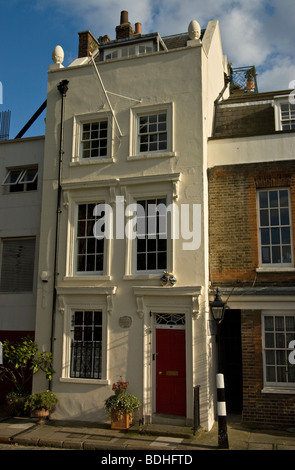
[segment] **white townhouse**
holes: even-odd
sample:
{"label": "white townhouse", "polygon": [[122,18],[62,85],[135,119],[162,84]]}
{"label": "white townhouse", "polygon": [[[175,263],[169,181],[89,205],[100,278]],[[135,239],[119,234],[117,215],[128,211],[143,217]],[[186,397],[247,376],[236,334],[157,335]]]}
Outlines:
{"label": "white townhouse", "polygon": [[[201,426],[209,430],[214,420],[215,374],[216,370],[214,322],[209,311],[207,164],[207,141],[212,133],[215,102],[222,94],[227,95],[227,62],[222,50],[218,21],[210,21],[203,30],[195,20],[189,24],[188,32],[161,38],[159,33],[143,34],[139,22],[133,28],[128,20],[128,13],[123,10],[114,40],[104,35],[97,39],[88,31],[79,32],[79,57],[68,67],[63,66],[63,49],[57,46],[53,55],[54,62],[49,68],[39,262],[37,285],[36,336],[39,347],[53,352],[55,373],[51,387],[59,399],[53,419],[108,421],[103,402],[112,392],[112,384],[121,378],[129,382],[129,390],[141,400],[139,420],[156,423],[161,417],[166,423],[171,415],[188,425],[193,422],[194,387],[199,386]],[[38,390],[49,386],[38,373],[34,380],[33,389]],[[95,236],[104,222],[106,231],[104,238]],[[149,208],[159,208],[156,218],[150,217]],[[135,230],[134,208],[137,208],[137,225],[141,230]]]}

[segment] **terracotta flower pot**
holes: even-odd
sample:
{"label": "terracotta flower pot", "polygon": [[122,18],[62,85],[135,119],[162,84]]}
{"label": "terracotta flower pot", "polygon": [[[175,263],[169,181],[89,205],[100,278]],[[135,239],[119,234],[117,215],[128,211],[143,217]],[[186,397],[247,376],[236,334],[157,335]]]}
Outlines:
{"label": "terracotta flower pot", "polygon": [[46,419],[49,415],[50,414],[50,410],[42,409],[40,410],[32,410],[31,414],[32,414],[33,417],[39,418],[39,419],[38,423],[40,424],[44,423]]}
{"label": "terracotta flower pot", "polygon": [[112,410],[111,415],[111,429],[124,430],[128,429],[129,428],[132,421],[132,416],[129,412],[125,411],[123,411],[119,413],[115,410]]}

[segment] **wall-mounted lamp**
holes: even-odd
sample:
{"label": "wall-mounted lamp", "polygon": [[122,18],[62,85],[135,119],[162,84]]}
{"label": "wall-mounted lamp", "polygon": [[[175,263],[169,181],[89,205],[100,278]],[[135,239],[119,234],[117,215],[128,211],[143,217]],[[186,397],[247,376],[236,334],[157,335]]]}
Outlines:
{"label": "wall-mounted lamp", "polygon": [[217,288],[214,300],[210,302],[210,308],[214,319],[217,323],[221,323],[223,319],[226,306],[226,302],[223,302],[219,294],[219,290]]}

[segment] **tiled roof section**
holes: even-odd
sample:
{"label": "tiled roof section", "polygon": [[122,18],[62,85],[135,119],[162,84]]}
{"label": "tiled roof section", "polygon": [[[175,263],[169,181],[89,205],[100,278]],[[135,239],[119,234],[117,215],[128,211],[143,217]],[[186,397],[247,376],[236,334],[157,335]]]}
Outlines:
{"label": "tiled roof section", "polygon": [[219,103],[216,108],[215,125],[214,134],[213,138],[225,138],[273,134],[275,131],[275,120],[273,104],[274,96],[285,94],[288,92],[274,92],[253,94],[233,95],[226,100]]}
{"label": "tiled roof section", "polygon": [[[181,33],[179,34],[171,36],[163,37],[162,38],[162,39],[166,46],[168,50],[185,47],[187,46],[187,41],[190,40],[188,33]],[[202,30],[200,40],[203,36],[206,30]]]}

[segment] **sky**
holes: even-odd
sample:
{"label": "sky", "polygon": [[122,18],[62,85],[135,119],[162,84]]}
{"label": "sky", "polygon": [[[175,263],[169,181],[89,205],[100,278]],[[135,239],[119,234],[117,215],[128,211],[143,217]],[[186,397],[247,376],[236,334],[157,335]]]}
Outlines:
{"label": "sky", "polygon": [[[64,66],[68,66],[78,56],[78,32],[88,30],[96,37],[107,35],[115,40],[115,28],[120,22],[120,14],[122,10],[128,11],[130,24],[134,27],[136,22],[142,23],[142,33],[160,32],[161,37],[186,32],[191,20],[197,20],[203,30],[210,20],[219,20],[223,52],[234,67],[256,65],[259,92],[285,90],[289,88],[290,82],[295,80],[295,0],[205,0],[135,0],[0,0],[0,112],[11,110],[10,136],[12,140],[21,130],[46,99],[47,85],[47,73],[52,62],[52,52],[56,45],[60,45],[64,51]],[[45,135],[45,110],[23,137]]]}

